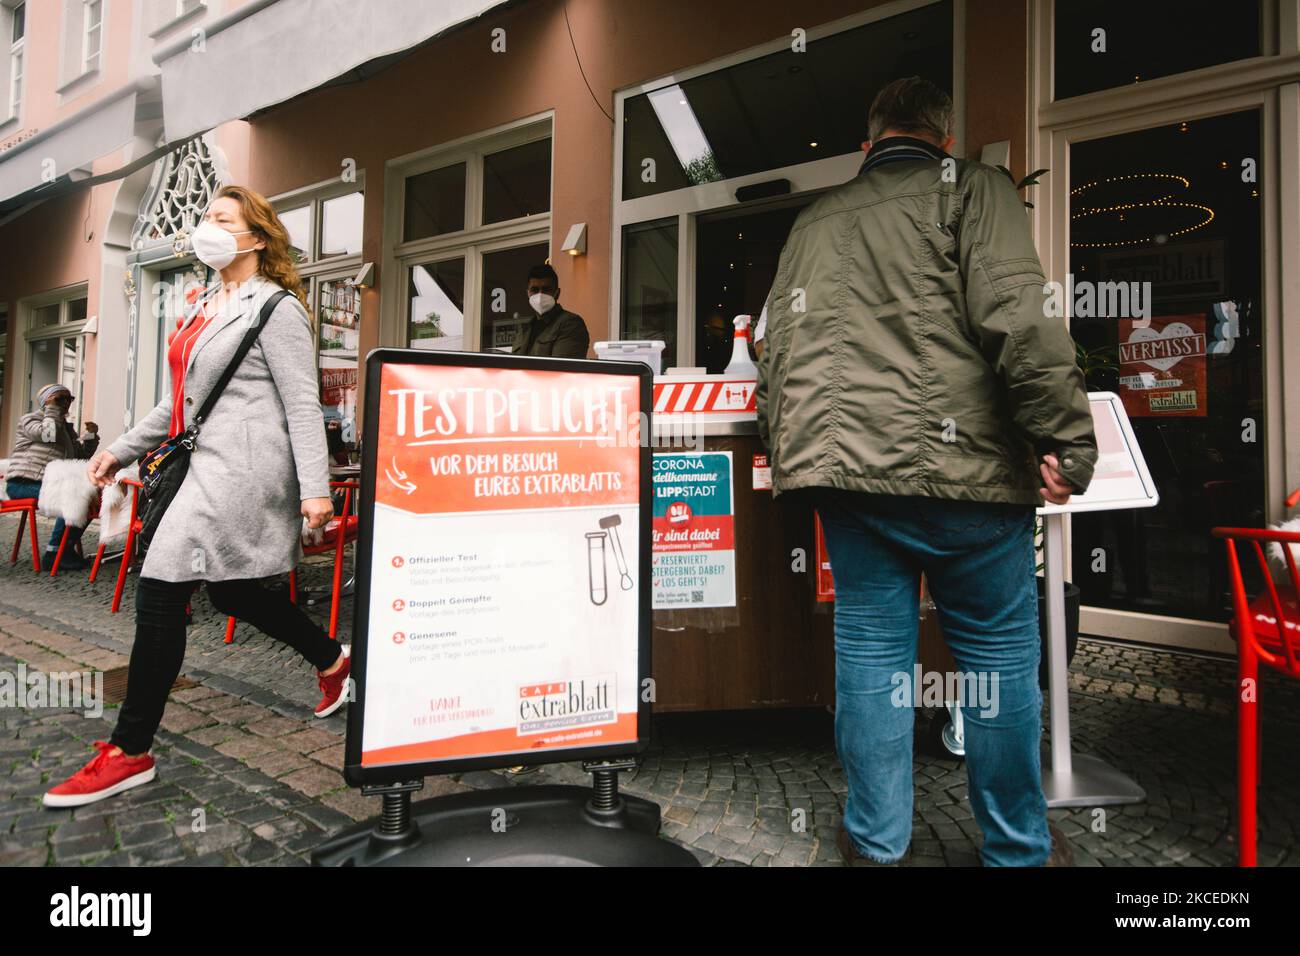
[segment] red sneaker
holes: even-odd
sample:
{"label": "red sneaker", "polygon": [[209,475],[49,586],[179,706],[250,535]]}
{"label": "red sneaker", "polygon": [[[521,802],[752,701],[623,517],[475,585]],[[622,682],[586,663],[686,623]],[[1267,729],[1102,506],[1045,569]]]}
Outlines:
{"label": "red sneaker", "polygon": [[52,808],[73,807],[89,804],[154,780],[156,776],[155,760],[149,753],[132,759],[121,753],[109,755],[114,746],[104,741],[95,741],[94,745],[100,752],[80,770],[66,781],[54,787],[44,794],[43,805]]}
{"label": "red sneaker", "polygon": [[318,683],[323,695],[322,699],[315,709],[315,717],[322,718],[328,716],[340,708],[347,700],[346,690],[350,672],[350,647],[340,646],[345,658],[338,670],[328,676],[322,676],[318,670]]}

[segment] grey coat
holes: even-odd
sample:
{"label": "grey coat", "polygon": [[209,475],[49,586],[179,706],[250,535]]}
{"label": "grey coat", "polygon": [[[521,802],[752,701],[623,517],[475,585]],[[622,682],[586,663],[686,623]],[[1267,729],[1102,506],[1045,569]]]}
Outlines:
{"label": "grey coat", "polygon": [[[306,310],[296,298],[287,296],[278,305],[201,429],[185,480],[158,527],[141,571],[143,576],[169,581],[251,579],[288,572],[301,558],[301,500],[329,495],[326,438],[318,390],[313,333]],[[185,378],[185,426],[226,366],[266,300],[281,287],[259,275],[248,282],[201,334],[191,354]],[[125,466],[168,438],[173,395],[169,385],[161,402],[130,431],[109,446],[108,451]],[[197,305],[187,314],[186,326],[200,313]]]}

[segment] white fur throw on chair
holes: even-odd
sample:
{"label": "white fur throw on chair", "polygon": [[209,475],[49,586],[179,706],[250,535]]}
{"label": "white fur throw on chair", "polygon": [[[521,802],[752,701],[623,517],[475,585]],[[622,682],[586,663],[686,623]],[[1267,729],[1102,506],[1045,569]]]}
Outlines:
{"label": "white fur throw on chair", "polygon": [[131,513],[131,487],[122,483],[123,478],[138,479],[138,464],[134,464],[119,471],[115,482],[104,489],[101,500],[99,539],[101,544],[112,545],[108,550],[114,550],[123,544],[127,532]]}
{"label": "white fur throw on chair", "polygon": [[6,487],[6,478],[9,459],[0,459],[0,501],[8,500],[9,498]]}
{"label": "white fur throw on chair", "polygon": [[54,460],[47,464],[42,477],[38,508],[41,513],[56,518],[60,517],[73,526],[83,528],[88,524],[92,506],[97,496],[97,490],[87,477],[87,461],[75,459]]}
{"label": "white fur throw on chair", "polygon": [[[1268,551],[1269,565],[1276,584],[1289,587],[1292,583],[1287,565],[1282,542],[1270,542],[1267,546]],[[1283,523],[1270,526],[1272,530],[1278,530],[1286,532],[1300,532],[1300,516]],[[1300,572],[1300,543],[1291,543],[1290,548],[1296,563],[1298,572]]]}

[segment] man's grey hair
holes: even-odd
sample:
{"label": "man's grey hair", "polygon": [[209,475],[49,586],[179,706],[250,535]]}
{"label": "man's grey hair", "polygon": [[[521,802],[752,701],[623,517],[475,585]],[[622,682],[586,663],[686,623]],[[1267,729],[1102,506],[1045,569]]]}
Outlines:
{"label": "man's grey hair", "polygon": [[868,123],[868,138],[875,142],[887,128],[908,134],[922,134],[942,142],[952,135],[953,123],[953,105],[951,97],[946,92],[930,81],[918,76],[912,76],[891,81],[876,96],[870,108]]}

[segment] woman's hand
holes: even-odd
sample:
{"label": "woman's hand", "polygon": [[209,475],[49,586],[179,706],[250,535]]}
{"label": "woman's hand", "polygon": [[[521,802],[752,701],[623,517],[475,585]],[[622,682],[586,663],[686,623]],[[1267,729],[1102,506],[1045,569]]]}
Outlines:
{"label": "woman's hand", "polygon": [[323,527],[333,517],[333,505],[330,497],[317,497],[303,500],[301,504],[301,513],[306,520],[309,529],[314,530]]}
{"label": "woman's hand", "polygon": [[106,450],[100,450],[89,461],[87,468],[87,476],[91,483],[100,488],[107,487],[113,483],[114,477],[122,466],[115,457]]}

